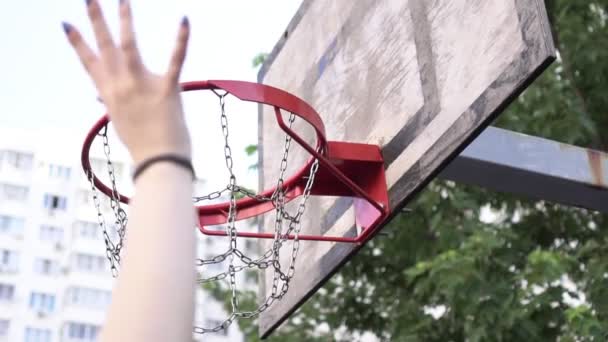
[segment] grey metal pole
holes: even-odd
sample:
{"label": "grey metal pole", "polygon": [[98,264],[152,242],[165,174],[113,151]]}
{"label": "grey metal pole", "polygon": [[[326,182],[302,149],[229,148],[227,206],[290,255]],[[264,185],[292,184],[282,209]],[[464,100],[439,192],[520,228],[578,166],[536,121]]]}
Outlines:
{"label": "grey metal pole", "polygon": [[518,194],[533,198],[600,211],[608,214],[608,154],[598,151],[574,146],[493,127],[489,127],[450,164],[442,172],[439,177],[457,182],[485,187],[493,190]]}

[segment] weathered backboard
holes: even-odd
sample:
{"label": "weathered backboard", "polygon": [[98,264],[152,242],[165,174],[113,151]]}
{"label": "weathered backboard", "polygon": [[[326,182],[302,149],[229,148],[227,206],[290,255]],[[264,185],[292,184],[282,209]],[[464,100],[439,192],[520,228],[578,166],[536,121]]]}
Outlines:
{"label": "weathered backboard", "polygon": [[[421,189],[552,62],[555,52],[543,0],[310,0],[303,3],[260,71],[259,82],[287,90],[307,101],[323,118],[329,139],[381,145],[384,157],[392,212],[396,213]],[[287,295],[260,316],[260,334],[266,337],[309,297],[361,247],[347,243],[302,242],[294,276]],[[311,198],[306,211],[303,232],[337,235],[353,234],[355,228],[351,200],[342,198]],[[269,188],[276,185],[285,136],[278,128],[271,108],[260,108],[260,188]],[[289,172],[298,169],[309,155],[295,146],[289,154]],[[272,274],[269,270],[262,278],[261,296],[265,296],[270,289]],[[297,121],[293,126],[305,135],[311,132]],[[264,219],[263,229],[272,231],[271,217]],[[288,257],[290,246],[284,246],[284,258]]]}

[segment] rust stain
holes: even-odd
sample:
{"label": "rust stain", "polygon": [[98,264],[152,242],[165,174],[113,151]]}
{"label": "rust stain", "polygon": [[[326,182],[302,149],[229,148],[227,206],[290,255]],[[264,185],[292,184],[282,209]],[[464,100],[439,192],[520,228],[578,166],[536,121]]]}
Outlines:
{"label": "rust stain", "polygon": [[602,161],[605,157],[602,152],[590,149],[586,149],[589,163],[593,179],[593,184],[601,186],[606,186],[603,177],[603,168]]}

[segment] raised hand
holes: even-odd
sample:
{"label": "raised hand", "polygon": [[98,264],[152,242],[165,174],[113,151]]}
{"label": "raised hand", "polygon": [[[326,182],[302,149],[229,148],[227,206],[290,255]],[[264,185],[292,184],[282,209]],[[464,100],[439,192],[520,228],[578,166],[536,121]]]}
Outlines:
{"label": "raised hand", "polygon": [[191,152],[190,136],[185,124],[178,81],[186,53],[189,31],[189,22],[185,16],[179,28],[176,45],[167,72],[161,75],[150,73],[142,63],[135,39],[131,10],[128,0],[121,0],[119,5],[120,17],[120,45],[115,43],[110,33],[99,4],[97,0],[86,0],[88,14],[93,28],[99,53],[93,51],[76,28],[68,23],[63,23],[64,30],[79,59],[94,83],[113,123],[119,137],[127,147],[136,164],[147,158],[166,153],[178,154],[184,157],[190,158]]}

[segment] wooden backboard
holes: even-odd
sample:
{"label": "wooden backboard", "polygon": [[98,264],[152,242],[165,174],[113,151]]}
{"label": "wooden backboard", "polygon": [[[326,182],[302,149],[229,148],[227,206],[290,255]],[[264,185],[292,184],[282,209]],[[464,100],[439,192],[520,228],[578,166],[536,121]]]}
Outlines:
{"label": "wooden backboard", "polygon": [[[259,82],[280,88],[299,96],[316,109],[324,121],[329,139],[381,145],[384,156],[391,208],[395,214],[420,190],[554,60],[555,52],[543,0],[356,0],[310,0],[303,3],[260,71]],[[296,265],[296,272],[287,295],[259,316],[260,334],[265,337],[275,329],[362,247],[350,244],[323,242],[302,242]],[[353,234],[355,228],[351,200],[341,198],[311,198],[303,225],[303,232],[339,235]],[[260,188],[274,187],[277,179],[284,139],[269,108],[260,107],[259,123],[260,143]],[[290,152],[289,171],[297,170],[309,155],[295,146]],[[270,270],[262,275],[260,296],[264,298],[268,293],[272,275]],[[260,229],[272,231],[271,217],[266,217]],[[310,137],[310,129],[296,122],[295,129]],[[291,246],[286,245],[281,255],[286,258]]]}

